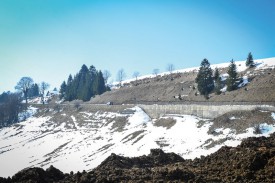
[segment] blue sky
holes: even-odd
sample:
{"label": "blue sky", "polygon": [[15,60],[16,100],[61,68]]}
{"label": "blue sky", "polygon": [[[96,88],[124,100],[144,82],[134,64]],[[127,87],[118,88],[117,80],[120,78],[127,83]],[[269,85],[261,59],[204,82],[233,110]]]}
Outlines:
{"label": "blue sky", "polygon": [[59,87],[63,80],[67,80],[69,74],[76,74],[84,63],[88,66],[93,65],[98,69],[111,71],[112,79],[116,81],[116,73],[122,67],[125,71],[129,79],[136,70],[142,74],[150,74],[155,67],[165,72],[168,63],[174,64],[177,69],[198,66],[203,58],[207,58],[211,64],[225,62],[232,60],[245,60],[250,50],[255,58],[275,57],[275,0],[175,0],[76,0],[0,0],[0,92],[7,91],[13,91],[16,84],[22,76],[30,76],[37,82],[45,81],[51,84],[51,87]]}

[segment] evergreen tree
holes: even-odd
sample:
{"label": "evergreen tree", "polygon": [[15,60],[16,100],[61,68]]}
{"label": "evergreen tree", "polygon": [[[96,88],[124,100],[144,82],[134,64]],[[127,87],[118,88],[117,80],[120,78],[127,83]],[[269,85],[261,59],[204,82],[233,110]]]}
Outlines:
{"label": "evergreen tree", "polygon": [[86,101],[89,96],[88,96],[86,88],[87,84],[87,80],[89,79],[87,76],[89,71],[86,65],[84,64],[81,69],[79,73],[77,75],[75,79],[76,81],[77,79],[76,87],[77,93],[76,91],[77,97],[75,98]]}
{"label": "evergreen tree", "polygon": [[92,65],[91,67],[90,65],[89,72],[90,70],[91,84],[90,88],[91,96],[93,96],[97,94],[97,88],[94,86],[97,86],[97,72],[96,68]]}
{"label": "evergreen tree", "polygon": [[66,90],[67,86],[65,81],[63,81],[62,85],[61,83],[59,94],[60,92],[60,98],[59,96],[60,99],[65,98],[66,92]]}
{"label": "evergreen tree", "polygon": [[214,86],[214,82],[212,76],[212,69],[211,69],[209,61],[207,59],[203,59],[203,62],[202,60],[201,65],[198,74],[196,78],[196,82],[198,85],[198,89],[201,95],[208,96],[209,93],[213,90]]}
{"label": "evergreen tree", "polygon": [[252,52],[249,52],[246,62],[246,66],[252,68],[250,67],[254,67],[254,62],[253,57],[251,53]]}
{"label": "evergreen tree", "polygon": [[215,92],[217,95],[221,94],[221,91],[220,91],[222,87],[221,83],[221,79],[219,71],[216,67],[215,70],[214,74],[215,86]]}
{"label": "evergreen tree", "polygon": [[86,93],[85,97],[85,101],[91,100],[89,99],[93,96],[94,96],[93,88],[94,78],[92,78],[92,74],[90,70],[89,71],[86,76],[86,80],[87,80],[84,90],[85,88]]}
{"label": "evergreen tree", "polygon": [[105,81],[103,75],[101,71],[100,72],[99,70],[97,79],[98,81],[97,92],[99,95],[105,92],[106,90]]}
{"label": "evergreen tree", "polygon": [[214,80],[216,81],[220,76],[220,74],[218,68],[215,68],[214,75]]}
{"label": "evergreen tree", "polygon": [[237,79],[237,69],[235,64],[233,60],[233,58],[231,61],[227,72],[229,76],[228,75],[227,84],[227,91],[231,91],[236,89],[237,85],[236,83]]}
{"label": "evergreen tree", "polygon": [[67,85],[68,85],[72,84],[73,79],[71,74],[70,74],[67,81]]}
{"label": "evergreen tree", "polygon": [[92,86],[93,96],[96,95],[98,95],[99,94],[98,89],[99,82],[98,77],[98,73],[96,70],[96,73],[91,76],[93,76],[92,79]]}
{"label": "evergreen tree", "polygon": [[72,101],[74,97],[73,83],[73,79],[71,73],[68,78],[67,83],[66,91],[65,100],[70,101]]}

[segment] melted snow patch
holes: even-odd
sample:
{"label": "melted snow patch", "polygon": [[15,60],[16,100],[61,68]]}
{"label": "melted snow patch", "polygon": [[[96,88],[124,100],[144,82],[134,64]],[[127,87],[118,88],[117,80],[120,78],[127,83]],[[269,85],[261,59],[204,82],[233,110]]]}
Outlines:
{"label": "melted snow patch", "polygon": [[227,90],[227,86],[226,85],[219,91],[224,92],[228,91]]}
{"label": "melted snow patch", "polygon": [[229,76],[226,72],[225,74],[223,74],[219,77],[221,77],[221,81],[225,81]]}
{"label": "melted snow patch", "polygon": [[133,127],[138,126],[144,124],[145,124],[151,120],[149,116],[139,107],[137,107],[137,106],[130,109],[135,111],[135,113],[131,116],[129,117],[128,121],[129,127]]}
{"label": "melted snow patch", "polygon": [[241,119],[239,118],[235,118],[237,117],[233,116],[228,119],[232,120]]}
{"label": "melted snow patch", "polygon": [[269,58],[256,60],[254,61],[256,66],[256,70],[271,68],[274,68],[275,66],[275,58],[273,57],[274,58]]}
{"label": "melted snow patch", "polygon": [[272,111],[271,116],[273,119],[274,121],[275,119],[275,113],[273,112]]}
{"label": "melted snow patch", "polygon": [[269,125],[266,123],[260,125],[260,129],[263,135],[264,134],[269,134],[275,132],[275,125]]}
{"label": "melted snow patch", "polygon": [[248,78],[247,76],[243,76],[242,81],[238,86],[239,88],[244,86],[248,84],[249,83]]}
{"label": "melted snow patch", "polygon": [[73,116],[71,116],[71,117],[74,123],[75,121],[76,123],[76,118]]}

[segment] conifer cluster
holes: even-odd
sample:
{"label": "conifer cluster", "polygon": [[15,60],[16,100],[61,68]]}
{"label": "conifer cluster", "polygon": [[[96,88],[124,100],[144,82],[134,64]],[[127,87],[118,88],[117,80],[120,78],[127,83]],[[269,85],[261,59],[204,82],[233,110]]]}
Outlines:
{"label": "conifer cluster", "polygon": [[81,68],[81,69],[73,78],[70,74],[66,83],[65,81],[64,81],[61,86],[60,91],[60,98],[64,98],[66,101],[70,101],[78,99],[78,100],[89,101],[91,97],[102,94],[103,93],[108,90],[108,88],[105,84],[105,80],[104,80],[102,72],[97,70],[94,66],[90,66],[89,70],[88,67],[84,64]]}
{"label": "conifer cluster", "polygon": [[[231,91],[236,90],[239,83],[237,69],[237,67],[233,59],[231,60],[227,71],[228,77],[225,83],[221,80],[220,74],[218,68],[216,68],[214,72],[214,76],[212,76],[213,71],[212,70],[209,62],[207,59],[203,59],[200,66],[198,74],[196,78],[196,82],[198,85],[198,89],[200,93],[200,94],[205,96],[205,98],[208,98],[208,96],[212,91],[214,89],[217,95],[221,94],[221,90],[224,85],[226,84],[227,88],[226,89],[227,91]],[[246,62],[246,66],[250,68],[255,66],[251,52],[248,55]]]}

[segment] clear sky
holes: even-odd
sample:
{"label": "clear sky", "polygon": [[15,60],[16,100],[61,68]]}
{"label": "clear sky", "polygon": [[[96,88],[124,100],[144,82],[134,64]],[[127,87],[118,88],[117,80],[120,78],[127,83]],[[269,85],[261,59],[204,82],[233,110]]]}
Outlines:
{"label": "clear sky", "polygon": [[44,81],[50,83],[52,88],[59,87],[63,80],[67,80],[69,74],[76,74],[84,63],[88,66],[93,65],[98,69],[111,71],[112,79],[116,81],[116,72],[123,67],[129,79],[136,70],[142,74],[151,74],[153,69],[157,68],[161,71],[165,71],[168,63],[174,64],[176,69],[198,66],[203,58],[207,58],[211,64],[225,62],[232,60],[245,60],[250,50],[255,58],[275,57],[275,0],[150,0],[23,0],[0,0],[0,92],[7,91],[13,91],[16,84],[22,76],[31,76],[37,83]]}

